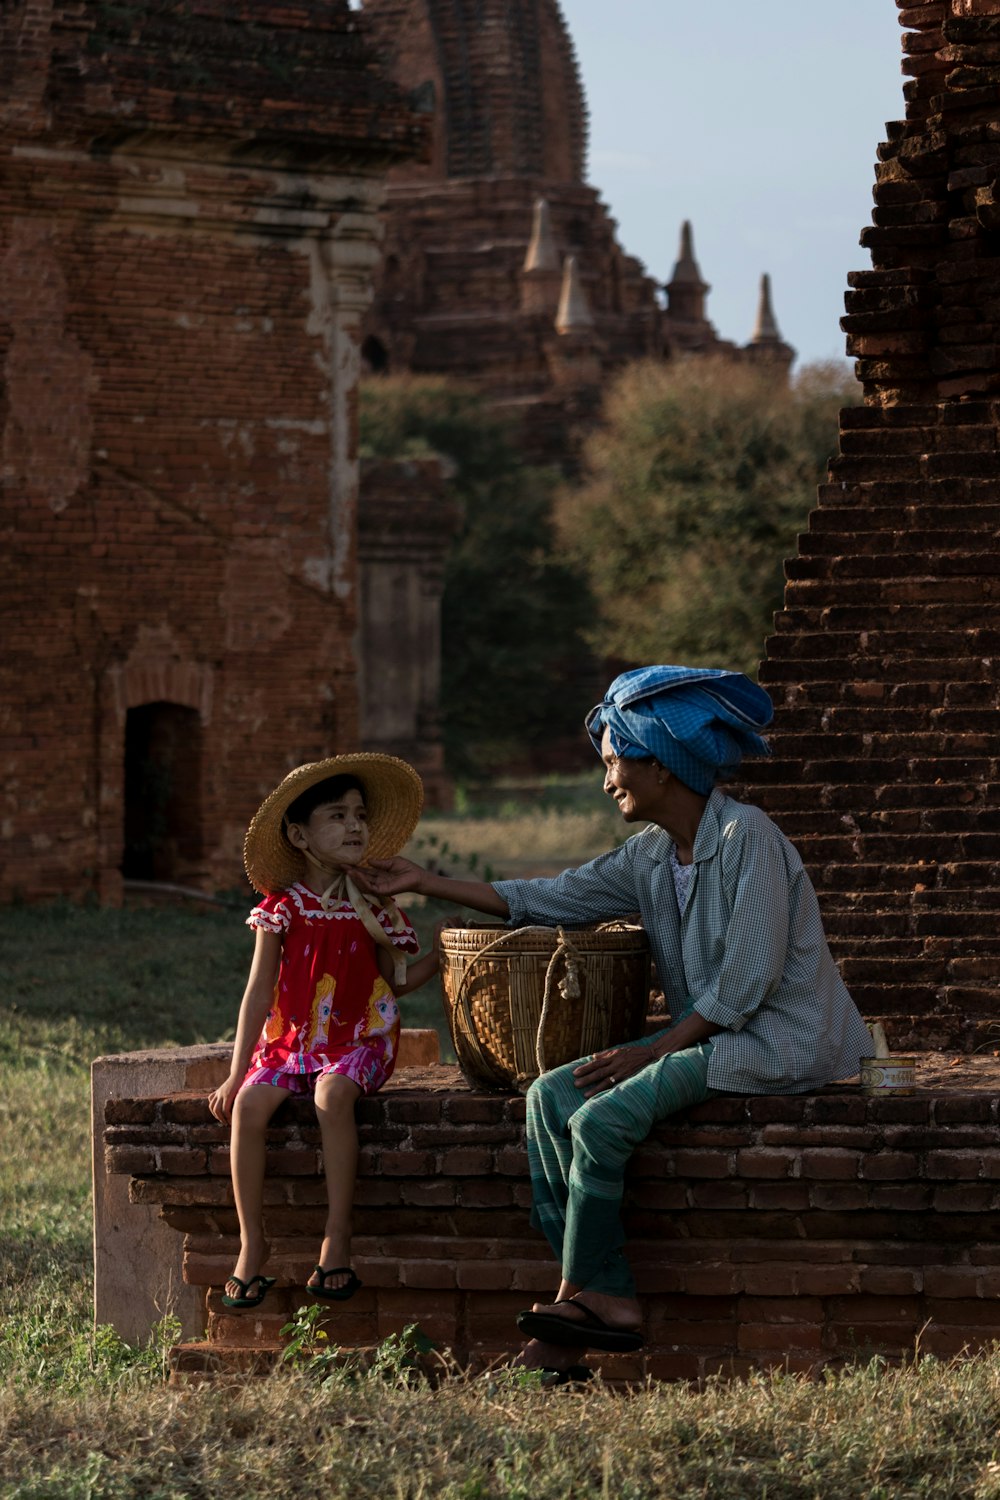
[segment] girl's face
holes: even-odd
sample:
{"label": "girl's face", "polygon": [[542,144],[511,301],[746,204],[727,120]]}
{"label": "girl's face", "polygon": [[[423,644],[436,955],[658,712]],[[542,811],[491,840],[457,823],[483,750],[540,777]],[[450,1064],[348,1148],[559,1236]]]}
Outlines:
{"label": "girl's face", "polygon": [[369,831],[364,800],[360,791],[351,787],[336,801],[318,804],[305,823],[289,825],[287,832],[290,842],[305,853],[308,859],[311,854],[318,862],[340,865],[358,864],[363,860],[369,843]]}

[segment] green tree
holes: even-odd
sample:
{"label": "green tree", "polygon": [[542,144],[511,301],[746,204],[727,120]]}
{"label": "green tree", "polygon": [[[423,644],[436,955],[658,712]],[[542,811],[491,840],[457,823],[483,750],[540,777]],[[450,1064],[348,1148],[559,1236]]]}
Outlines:
{"label": "green tree", "polygon": [[566,734],[579,738],[582,713],[593,689],[593,669],[583,633],[593,613],[589,590],[579,571],[562,558],[552,525],[552,504],[559,477],[554,470],[525,465],[515,451],[507,423],[475,393],[439,378],[394,377],[369,380],[361,388],[360,418],[362,455],[398,459],[438,452],[454,465],[454,490],[464,506],[465,519],[446,566],[442,613],[442,723],[448,767],[456,774],[482,777],[508,761],[522,759]]}
{"label": "green tree", "polygon": [[668,364],[646,362],[625,368],[606,394],[603,425],[585,444],[583,486],[563,489],[557,502],[557,522],[567,555],[587,573],[598,611],[588,637],[596,650],[621,662],[672,661],[739,668],[755,676],[772,615],[783,603],[783,560],[793,554],[837,439],[839,408],[858,401],[861,387],[837,365],[809,366],[790,384],[750,365],[694,359]]}

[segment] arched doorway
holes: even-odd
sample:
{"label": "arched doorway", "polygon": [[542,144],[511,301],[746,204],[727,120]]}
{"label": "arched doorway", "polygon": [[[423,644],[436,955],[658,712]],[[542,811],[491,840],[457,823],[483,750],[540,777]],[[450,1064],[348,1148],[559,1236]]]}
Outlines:
{"label": "arched doorway", "polygon": [[195,874],[202,854],[200,789],[202,748],[201,718],[197,710],[174,703],[161,701],[136,706],[127,711],[125,731],[124,828],[123,878],[181,882]]}
{"label": "arched doorway", "polygon": [[363,341],[361,348],[361,355],[363,372],[370,375],[383,375],[389,373],[389,358],[387,349],[380,339],[372,334]]}

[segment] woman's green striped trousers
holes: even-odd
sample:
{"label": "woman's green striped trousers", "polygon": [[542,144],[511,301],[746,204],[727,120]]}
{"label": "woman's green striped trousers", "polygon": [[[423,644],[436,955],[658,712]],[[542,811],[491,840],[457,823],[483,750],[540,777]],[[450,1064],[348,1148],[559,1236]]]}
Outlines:
{"label": "woman's green striped trousers", "polygon": [[[714,1094],[705,1082],[713,1043],[707,1042],[660,1059],[617,1085],[586,1100],[572,1075],[579,1061],[552,1070],[533,1082],[527,1096],[527,1142],[533,1197],[532,1224],[546,1235],[568,1283],[625,1298],[636,1294],[632,1274],[625,1256],[621,1208],[625,1168],[632,1153],[659,1121]],[[640,1046],[654,1038],[627,1045]]]}

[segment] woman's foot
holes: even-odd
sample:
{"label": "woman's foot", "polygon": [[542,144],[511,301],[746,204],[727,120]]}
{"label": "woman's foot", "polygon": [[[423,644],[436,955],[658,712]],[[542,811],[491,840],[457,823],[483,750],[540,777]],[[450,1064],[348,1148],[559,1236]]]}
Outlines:
{"label": "woman's foot", "polygon": [[564,1317],[571,1321],[586,1322],[588,1313],[593,1314],[609,1328],[631,1330],[637,1329],[641,1322],[641,1310],[637,1299],[612,1296],[592,1290],[586,1290],[573,1294],[572,1300],[560,1300],[551,1304],[535,1303],[532,1308],[533,1312]]}
{"label": "woman's foot", "polygon": [[636,1299],[611,1296],[593,1291],[577,1292],[573,1288],[560,1287],[561,1296],[552,1304],[540,1303],[518,1315],[516,1323],[523,1334],[549,1345],[560,1345],[579,1352],[589,1348],[614,1353],[632,1353],[642,1348],[644,1341],[639,1325],[641,1313]]}

